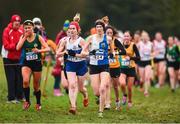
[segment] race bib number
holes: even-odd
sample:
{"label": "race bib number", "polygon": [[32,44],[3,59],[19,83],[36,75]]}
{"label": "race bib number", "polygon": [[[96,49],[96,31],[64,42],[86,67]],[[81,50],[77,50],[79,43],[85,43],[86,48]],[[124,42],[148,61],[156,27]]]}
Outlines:
{"label": "race bib number", "polygon": [[129,66],[130,64],[130,60],[124,59],[122,59],[121,64],[123,66]]}
{"label": "race bib number", "polygon": [[109,63],[116,63],[118,61],[115,59],[109,59]]}
{"label": "race bib number", "polygon": [[28,52],[27,54],[26,52],[26,59],[27,61],[36,60],[38,59],[38,57],[37,53],[32,52]]}
{"label": "race bib number", "polygon": [[96,60],[103,60],[104,58],[104,56],[102,55],[96,55],[94,56]]}
{"label": "race bib number", "polygon": [[68,57],[68,60],[73,62],[77,62],[82,60],[81,59],[76,57]]}
{"label": "race bib number", "polygon": [[172,61],[172,62],[176,60],[171,56],[168,54],[167,53],[167,57],[168,61]]}

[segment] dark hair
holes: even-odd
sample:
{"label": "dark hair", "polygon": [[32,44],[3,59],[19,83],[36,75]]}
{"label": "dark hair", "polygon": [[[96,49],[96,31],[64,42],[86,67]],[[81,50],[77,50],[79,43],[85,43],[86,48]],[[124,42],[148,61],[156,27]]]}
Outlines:
{"label": "dark hair", "polygon": [[132,38],[132,33],[128,30],[127,30],[123,33],[129,33]]}
{"label": "dark hair", "polygon": [[26,20],[25,22],[24,20],[23,26],[27,25],[31,25],[34,26],[34,23],[30,20]]}
{"label": "dark hair", "polygon": [[140,30],[136,30],[134,33],[134,35],[137,34],[137,35],[141,35],[141,31]]}
{"label": "dark hair", "polygon": [[97,25],[101,25],[102,26],[104,31],[105,31],[105,26],[104,22],[100,19],[96,20],[95,24],[95,28]]}
{"label": "dark hair", "polygon": [[111,29],[113,32],[113,36],[117,35],[119,33],[117,31],[113,26],[109,25],[105,27],[105,32],[109,29]]}

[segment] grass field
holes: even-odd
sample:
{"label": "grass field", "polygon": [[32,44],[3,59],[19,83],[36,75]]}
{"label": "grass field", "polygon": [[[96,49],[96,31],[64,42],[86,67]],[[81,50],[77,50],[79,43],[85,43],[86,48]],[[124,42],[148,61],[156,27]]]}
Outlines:
{"label": "grass field", "polygon": [[140,123],[157,122],[161,123],[172,122],[180,122],[180,87],[175,93],[171,93],[169,88],[167,85],[161,89],[150,88],[151,93],[149,98],[144,98],[143,94],[138,91],[138,87],[133,89],[133,107],[129,110],[126,109],[126,106],[123,106],[122,111],[116,111],[114,103],[114,95],[112,90],[112,109],[104,112],[104,118],[97,118],[98,107],[95,103],[95,97],[93,96],[91,87],[89,85],[88,87],[90,102],[89,106],[86,108],[83,107],[82,102],[82,96],[83,95],[79,94],[77,103],[78,107],[78,115],[72,115],[68,113],[69,106],[69,102],[67,94],[61,97],[53,97],[53,79],[51,75],[48,80],[47,90],[48,98],[42,98],[42,110],[39,112],[35,111],[34,106],[35,102],[35,98],[32,94],[32,88],[31,91],[31,97],[32,103],[31,108],[27,111],[22,111],[22,103],[16,104],[6,104],[7,89],[5,76],[1,58],[0,59],[0,122],[9,122],[16,123],[20,122],[23,123],[32,122],[51,123],[55,122],[68,123],[122,123],[129,122],[129,123],[133,122]]}

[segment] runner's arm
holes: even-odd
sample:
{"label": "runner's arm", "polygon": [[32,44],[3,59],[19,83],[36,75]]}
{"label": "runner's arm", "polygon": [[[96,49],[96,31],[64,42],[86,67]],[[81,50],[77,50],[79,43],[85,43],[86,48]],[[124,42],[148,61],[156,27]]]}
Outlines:
{"label": "runner's arm", "polygon": [[36,51],[41,53],[43,52],[47,52],[51,50],[50,49],[48,45],[42,37],[42,36],[39,35],[39,38],[38,38],[42,46],[43,47],[39,50]]}
{"label": "runner's arm", "polygon": [[23,34],[20,38],[20,39],[16,47],[16,49],[17,51],[21,49],[22,48],[25,41],[27,37],[24,35]]}
{"label": "runner's arm", "polygon": [[115,41],[114,42],[116,47],[120,50],[119,55],[126,55],[126,51],[123,46],[119,40],[115,39]]}
{"label": "runner's arm", "polygon": [[60,57],[61,56],[62,57],[66,52],[67,51],[63,49],[65,49],[66,40],[61,40],[58,48],[56,51],[56,57]]}
{"label": "runner's arm", "polygon": [[136,62],[140,60],[140,55],[137,47],[134,43],[133,48],[134,51],[136,56],[134,57],[130,57],[130,60],[134,60]]}

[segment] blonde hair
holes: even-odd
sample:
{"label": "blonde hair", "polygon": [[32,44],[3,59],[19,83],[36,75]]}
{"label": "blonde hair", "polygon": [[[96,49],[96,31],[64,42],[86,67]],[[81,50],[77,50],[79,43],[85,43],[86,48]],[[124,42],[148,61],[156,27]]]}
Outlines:
{"label": "blonde hair", "polygon": [[147,33],[144,29],[141,34],[141,40],[147,39],[146,40],[150,41],[150,38],[148,32]]}

